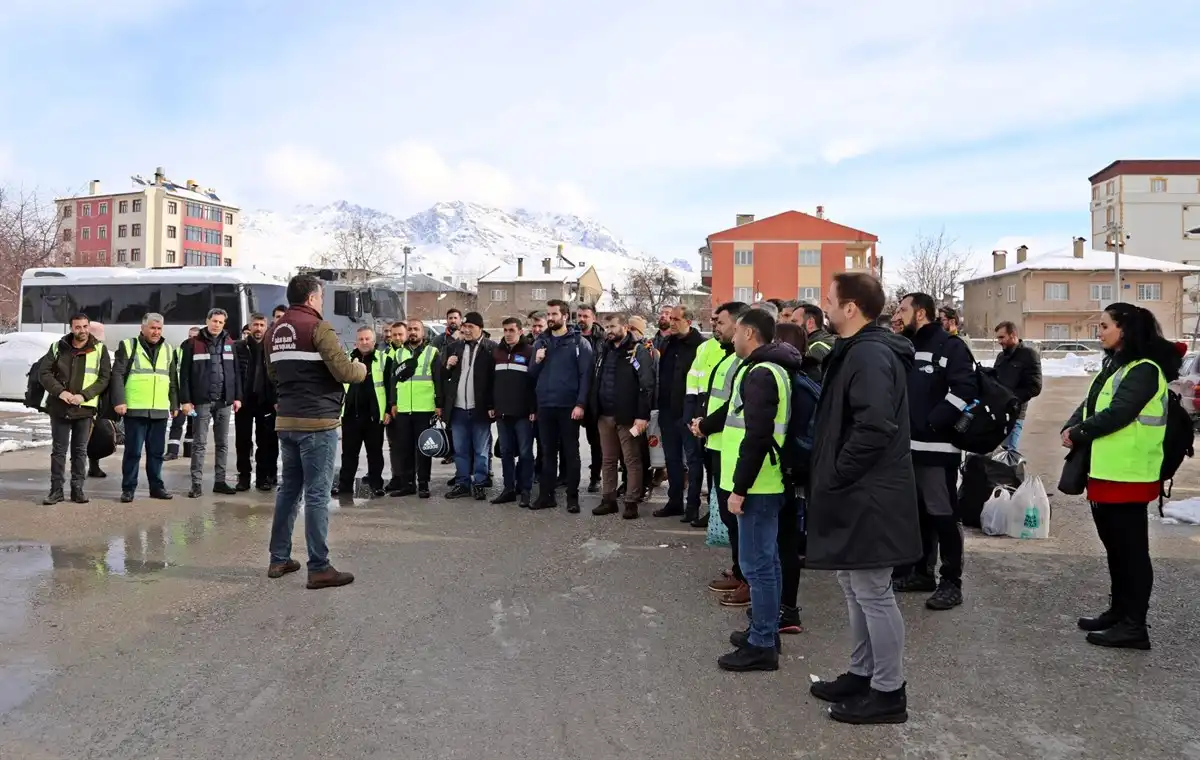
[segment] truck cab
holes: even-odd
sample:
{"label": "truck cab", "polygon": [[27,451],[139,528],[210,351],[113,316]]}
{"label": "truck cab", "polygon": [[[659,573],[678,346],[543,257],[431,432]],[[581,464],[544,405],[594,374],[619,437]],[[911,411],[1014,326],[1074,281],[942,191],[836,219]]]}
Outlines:
{"label": "truck cab", "polygon": [[333,327],[343,344],[348,349],[354,346],[357,330],[364,325],[374,328],[377,338],[383,339],[391,322],[404,319],[402,300],[396,292],[382,283],[371,281],[356,282],[336,281],[330,271],[326,277],[324,271],[316,273],[325,283],[325,318]]}

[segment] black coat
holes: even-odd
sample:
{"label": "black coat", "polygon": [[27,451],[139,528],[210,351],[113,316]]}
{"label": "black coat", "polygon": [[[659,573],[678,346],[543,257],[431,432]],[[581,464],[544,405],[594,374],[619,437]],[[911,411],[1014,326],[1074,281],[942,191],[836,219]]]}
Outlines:
{"label": "black coat", "polygon": [[910,444],[907,378],[915,356],[910,341],[879,327],[867,326],[854,336],[840,339],[824,363],[825,377],[818,409],[807,504],[807,568],[829,570],[878,569],[907,565],[923,556],[916,488]]}
{"label": "black coat", "polygon": [[615,391],[615,409],[605,411],[613,416],[618,425],[630,426],[635,419],[649,420],[655,377],[652,357],[648,349],[630,334],[618,346],[606,340],[601,344],[599,356],[595,363],[595,376],[590,385],[588,411],[595,420],[601,415],[600,402],[601,385],[605,380],[604,375],[611,372]]}
{"label": "black coat", "polygon": [[[660,414],[666,419],[683,419],[691,410],[685,409],[686,387],[687,378],[699,346],[706,340],[694,326],[687,335],[671,335],[664,343],[659,360],[658,395]],[[665,367],[669,372],[662,371]]]}
{"label": "black coat", "polygon": [[262,341],[255,341],[251,338],[245,338],[234,343],[234,351],[238,372],[238,378],[241,384],[241,399],[246,407],[253,410],[272,411],[277,400],[274,387],[266,370],[265,347]]}
{"label": "black coat", "polygon": [[958,467],[961,463],[962,452],[950,442],[954,434],[954,426],[961,416],[965,407],[977,399],[979,392],[973,356],[964,340],[946,332],[938,321],[922,326],[912,337],[915,361],[909,370],[907,380],[913,460],[916,465]]}
{"label": "black coat", "polygon": [[1029,401],[1041,394],[1043,382],[1040,357],[1035,349],[1020,340],[1017,345],[1010,350],[1001,351],[996,357],[993,364],[993,372],[998,382],[1013,393],[1021,402],[1020,419],[1024,419]]}

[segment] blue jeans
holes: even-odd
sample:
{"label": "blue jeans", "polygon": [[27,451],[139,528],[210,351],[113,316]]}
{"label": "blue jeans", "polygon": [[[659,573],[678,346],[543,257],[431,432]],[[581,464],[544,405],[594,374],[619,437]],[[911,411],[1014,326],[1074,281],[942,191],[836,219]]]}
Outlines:
{"label": "blue jeans", "polygon": [[1017,420],[1012,431],[1002,444],[1002,448],[1013,451],[1017,451],[1020,438],[1022,433],[1023,425],[1023,420]]}
{"label": "blue jeans", "polygon": [[123,493],[135,493],[138,483],[138,467],[144,448],[146,461],[145,467],[150,491],[155,492],[165,491],[162,473],[168,430],[170,419],[151,419],[146,417],[124,416],[125,444],[122,462],[122,478],[121,489]]}
{"label": "blue jeans", "polygon": [[509,416],[497,418],[498,437],[501,449],[503,487],[520,493],[532,492],[533,478],[533,423],[526,417],[515,417]]}
{"label": "blue jeans", "polygon": [[751,602],[751,622],[748,642],[755,647],[773,648],[777,633],[782,591],[782,571],[778,545],[779,515],[785,503],[785,494],[746,495],[743,504],[743,514],[738,515],[739,567],[750,586]]}
{"label": "blue jeans", "polygon": [[270,563],[275,564],[283,563],[291,559],[292,535],[302,496],[305,504],[305,532],[308,554],[308,572],[318,572],[329,567],[327,540],[329,517],[328,507],[337,461],[338,431],[334,429],[314,432],[279,431],[278,435],[282,457],[282,466],[270,541]]}
{"label": "blue jeans", "polygon": [[683,419],[672,419],[660,416],[661,437],[668,478],[668,507],[685,507],[684,466],[687,465],[687,474],[686,513],[690,515],[698,514],[701,494],[704,478],[704,455],[703,444],[692,435]]}
{"label": "blue jeans", "polygon": [[455,486],[483,485],[489,475],[489,463],[491,456],[491,422],[485,410],[476,409],[472,410],[454,408],[451,413],[451,424],[454,441],[454,459],[456,471]]}

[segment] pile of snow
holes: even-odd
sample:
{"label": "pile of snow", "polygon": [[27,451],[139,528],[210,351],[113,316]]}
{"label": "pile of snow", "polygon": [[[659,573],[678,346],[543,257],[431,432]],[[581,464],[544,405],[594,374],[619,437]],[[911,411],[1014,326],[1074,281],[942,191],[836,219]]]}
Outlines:
{"label": "pile of snow", "polygon": [[1200,525],[1200,496],[1187,499],[1170,501],[1164,506],[1162,523],[1175,524],[1182,523],[1194,525]]}
{"label": "pile of snow", "polygon": [[[1096,373],[1100,370],[1103,356],[1101,353],[1088,354],[1081,356],[1070,352],[1063,358],[1042,358],[1042,371],[1043,377],[1089,377]],[[980,359],[980,365],[992,367],[993,359]]]}
{"label": "pile of snow", "polygon": [[0,401],[0,412],[20,413],[29,414],[33,414],[36,412],[24,404],[19,402]]}
{"label": "pile of snow", "polygon": [[5,439],[0,441],[0,454],[13,452],[28,449],[49,446],[52,442],[49,440],[23,440]]}

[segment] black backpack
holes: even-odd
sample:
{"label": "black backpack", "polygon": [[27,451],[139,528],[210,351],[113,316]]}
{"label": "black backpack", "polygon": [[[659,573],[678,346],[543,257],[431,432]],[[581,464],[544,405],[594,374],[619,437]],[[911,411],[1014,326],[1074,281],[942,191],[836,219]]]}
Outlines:
{"label": "black backpack", "polygon": [[1173,478],[1184,459],[1194,456],[1194,432],[1193,423],[1187,411],[1182,407],[1180,394],[1168,389],[1168,399],[1166,409],[1166,428],[1163,446],[1163,460],[1160,472],[1160,486],[1159,509],[1161,517],[1165,499],[1170,497],[1173,484]]}
{"label": "black backpack", "polygon": [[[41,359],[33,363],[27,373],[27,386],[24,399],[25,406],[40,411],[45,407],[46,392],[40,380],[39,370]],[[57,357],[58,347],[57,341],[51,345],[48,352],[52,357]]]}
{"label": "black backpack", "polygon": [[[806,475],[809,468],[814,440],[816,413],[822,386],[802,371],[788,373],[791,385],[788,424],[782,447],[774,446],[771,454],[773,461],[776,456],[783,472],[797,477]],[[745,368],[746,374],[758,364],[754,363]]]}
{"label": "black backpack", "polygon": [[969,453],[990,454],[1010,435],[1019,418],[1021,403],[1011,390],[1000,384],[992,372],[975,362],[974,372],[979,390],[978,397],[968,404],[966,411],[973,416],[964,431],[955,428],[951,442],[960,449]]}

